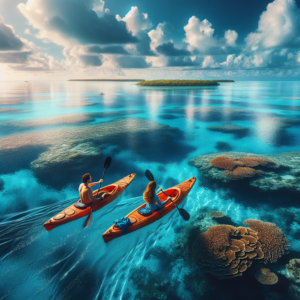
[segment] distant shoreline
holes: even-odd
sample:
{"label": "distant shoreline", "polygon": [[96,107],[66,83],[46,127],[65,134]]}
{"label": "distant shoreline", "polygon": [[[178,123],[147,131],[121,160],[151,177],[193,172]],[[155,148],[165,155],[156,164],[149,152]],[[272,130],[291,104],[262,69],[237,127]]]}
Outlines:
{"label": "distant shoreline", "polygon": [[216,86],[220,84],[217,82],[234,82],[234,80],[229,80],[221,79],[219,80],[159,80],[145,81],[137,83],[137,85],[142,86]]}
{"label": "distant shoreline", "polygon": [[67,81],[132,81],[136,82],[145,81],[144,79],[70,79]]}

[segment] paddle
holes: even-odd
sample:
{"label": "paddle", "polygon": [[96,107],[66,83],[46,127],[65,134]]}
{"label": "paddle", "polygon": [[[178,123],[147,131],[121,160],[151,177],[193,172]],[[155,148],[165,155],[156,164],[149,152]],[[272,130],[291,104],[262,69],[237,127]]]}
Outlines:
{"label": "paddle", "polygon": [[[182,208],[180,208],[170,199],[169,199],[174,205],[177,209],[178,209],[179,213],[184,220],[187,221],[190,219],[190,216],[188,212]],[[145,171],[145,175],[149,180],[150,181],[154,181],[154,177],[152,173],[148,170]],[[161,190],[168,198],[168,195],[161,189],[163,188],[159,188],[160,192]]]}
{"label": "paddle", "polygon": [[[110,166],[112,160],[111,157],[107,157],[104,163],[104,169],[103,174],[101,179],[103,179],[105,174],[106,169]],[[92,204],[91,211],[84,225],[84,228],[86,228],[90,225],[92,217],[92,215],[94,204]],[[101,187],[101,182],[100,182],[96,197],[97,197]]]}

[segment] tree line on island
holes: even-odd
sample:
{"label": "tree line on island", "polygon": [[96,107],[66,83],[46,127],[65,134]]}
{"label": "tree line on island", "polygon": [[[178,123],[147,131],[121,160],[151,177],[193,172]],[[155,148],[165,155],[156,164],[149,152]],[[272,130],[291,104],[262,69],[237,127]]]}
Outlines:
{"label": "tree line on island", "polygon": [[234,80],[220,79],[222,80],[158,80],[144,81],[137,83],[137,85],[144,86],[215,86],[219,85],[219,82],[234,82]]}

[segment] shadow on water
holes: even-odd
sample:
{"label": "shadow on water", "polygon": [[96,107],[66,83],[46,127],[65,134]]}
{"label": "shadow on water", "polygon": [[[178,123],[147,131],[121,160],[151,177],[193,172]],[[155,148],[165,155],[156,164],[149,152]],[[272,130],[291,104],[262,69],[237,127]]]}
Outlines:
{"label": "shadow on water", "polygon": [[232,146],[228,143],[220,141],[216,143],[215,148],[220,152],[226,152],[231,151],[233,150]]}
{"label": "shadow on water", "polygon": [[47,150],[48,146],[26,146],[18,148],[0,151],[0,169],[2,174],[6,174],[15,172],[22,169],[29,169],[30,167],[30,163],[36,159],[40,154]]}

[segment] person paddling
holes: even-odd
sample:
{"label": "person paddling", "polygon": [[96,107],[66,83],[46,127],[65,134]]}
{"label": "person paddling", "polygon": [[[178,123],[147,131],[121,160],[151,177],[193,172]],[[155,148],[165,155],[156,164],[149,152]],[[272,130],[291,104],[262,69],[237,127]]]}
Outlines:
{"label": "person paddling", "polygon": [[99,193],[99,197],[96,198],[93,194],[92,188],[90,187],[103,182],[103,179],[102,179],[98,182],[91,182],[92,178],[90,174],[91,173],[87,173],[83,175],[82,178],[83,183],[79,185],[79,191],[81,202],[85,204],[89,204],[91,203],[95,204],[107,197],[109,195],[106,193]]}
{"label": "person paddling", "polygon": [[167,202],[171,197],[168,196],[168,197],[165,201],[161,202],[159,198],[155,193],[156,186],[156,182],[154,181],[150,181],[146,189],[143,194],[143,198],[144,200],[147,204],[145,208],[151,210],[155,211],[161,209]]}

